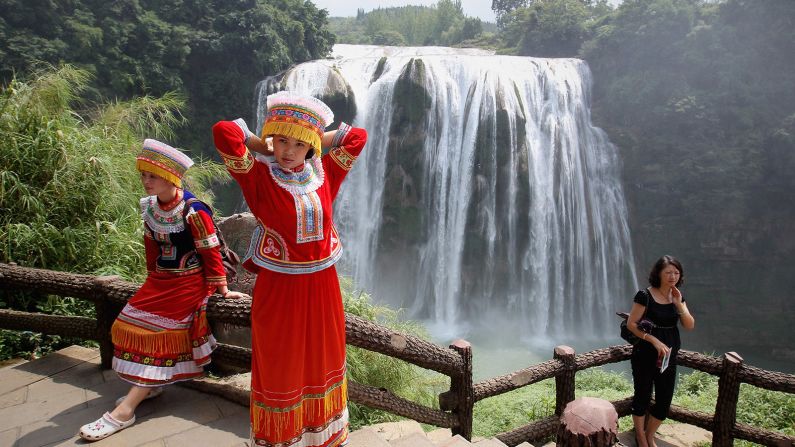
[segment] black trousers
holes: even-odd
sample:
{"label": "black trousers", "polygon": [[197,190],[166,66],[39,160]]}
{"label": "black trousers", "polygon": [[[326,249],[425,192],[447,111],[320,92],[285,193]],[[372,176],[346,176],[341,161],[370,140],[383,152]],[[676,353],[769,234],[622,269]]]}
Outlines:
{"label": "black trousers", "polygon": [[[676,379],[676,358],[677,352],[672,353],[668,368],[661,374],[656,364],[657,360],[657,351],[648,343],[647,346],[637,346],[633,351],[631,362],[634,387],[634,394],[632,404],[632,414],[636,416],[644,416],[647,411],[654,417],[660,420],[666,419],[672,400]],[[654,389],[655,402],[649,409],[652,393]]]}

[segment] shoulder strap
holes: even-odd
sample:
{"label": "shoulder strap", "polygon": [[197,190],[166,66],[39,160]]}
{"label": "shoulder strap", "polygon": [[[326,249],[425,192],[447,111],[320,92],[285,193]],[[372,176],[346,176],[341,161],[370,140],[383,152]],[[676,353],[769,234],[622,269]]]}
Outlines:
{"label": "shoulder strap", "polygon": [[209,209],[211,208],[205,203],[198,199],[194,197],[190,197],[192,198],[185,199],[185,205],[183,208],[183,216],[187,215],[192,204],[196,203],[200,203]]}
{"label": "shoulder strap", "polygon": [[649,307],[651,298],[651,292],[647,289],[649,288],[643,288],[644,292],[647,298],[647,304],[644,310],[643,317],[642,315],[641,319],[644,319]]}
{"label": "shoulder strap", "polygon": [[[205,206],[209,211],[212,208],[206,203],[197,198],[192,197],[185,200],[185,205],[183,209],[183,217],[184,219],[188,212],[192,203],[199,203]],[[214,218],[211,213],[211,220],[212,220],[216,235],[218,236],[220,244],[223,248],[227,246],[223,234],[220,229],[216,223]]]}

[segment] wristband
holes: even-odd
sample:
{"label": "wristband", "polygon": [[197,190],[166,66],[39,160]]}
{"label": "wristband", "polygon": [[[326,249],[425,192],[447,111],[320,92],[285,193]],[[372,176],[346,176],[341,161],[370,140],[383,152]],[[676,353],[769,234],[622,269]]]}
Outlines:
{"label": "wristband", "polygon": [[642,340],[643,340],[645,341],[648,334],[649,333],[644,333],[643,338],[642,336]]}
{"label": "wristband", "polygon": [[223,293],[219,295],[223,296],[222,297],[222,298],[226,298],[227,294],[228,296],[229,290],[227,289],[228,290]]}

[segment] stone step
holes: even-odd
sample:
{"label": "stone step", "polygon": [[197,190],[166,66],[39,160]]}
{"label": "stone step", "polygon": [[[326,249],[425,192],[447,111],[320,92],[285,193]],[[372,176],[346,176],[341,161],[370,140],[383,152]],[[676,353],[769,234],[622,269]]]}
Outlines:
{"label": "stone step", "polygon": [[495,438],[488,438],[490,439],[485,439],[474,442],[473,443],[474,446],[483,447],[507,447],[507,445]]}
{"label": "stone step", "polygon": [[[452,436],[450,429],[436,429],[426,433],[418,422],[411,420],[404,421],[376,424],[352,432],[349,436],[349,447],[463,447],[467,446],[490,447],[508,447],[495,438],[474,438],[471,443],[459,435]],[[533,447],[528,444],[520,447]]]}
{"label": "stone step", "polygon": [[441,442],[437,442],[436,445],[439,447],[456,447],[471,446],[472,444],[464,438],[459,435],[456,435],[446,440],[442,440]]}
{"label": "stone step", "polygon": [[349,434],[348,441],[348,447],[390,447],[390,444],[380,436],[372,429],[366,427],[361,429],[353,431]]}
{"label": "stone step", "polygon": [[389,442],[392,447],[436,447],[436,444],[435,444],[423,434],[417,433],[413,433],[409,435]]}
{"label": "stone step", "polygon": [[367,427],[377,433],[383,439],[389,442],[414,434],[419,434],[425,437],[425,433],[419,422],[412,420],[402,420],[402,421],[383,423],[370,425]]}

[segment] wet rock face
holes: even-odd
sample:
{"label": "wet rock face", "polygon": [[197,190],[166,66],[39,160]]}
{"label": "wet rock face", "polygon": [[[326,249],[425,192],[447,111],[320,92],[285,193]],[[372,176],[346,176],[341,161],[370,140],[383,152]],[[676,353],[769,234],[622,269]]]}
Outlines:
{"label": "wet rock face", "polygon": [[[326,103],[335,113],[335,124],[343,121],[350,124],[356,116],[357,110],[354,94],[350,86],[337,70],[333,69],[329,69],[329,74],[325,90],[320,99]],[[336,129],[336,125],[330,127]]]}
{"label": "wet rock face", "polygon": [[426,135],[428,131],[428,116],[431,105],[431,98],[425,86],[426,80],[425,66],[421,59],[414,59],[406,65],[395,86],[392,122],[387,152],[387,170],[384,190],[388,196],[383,200],[382,237],[379,246],[386,251],[404,250],[408,245],[419,243],[427,238],[423,230],[422,214],[421,192],[425,190],[423,175],[426,154],[424,154]]}

